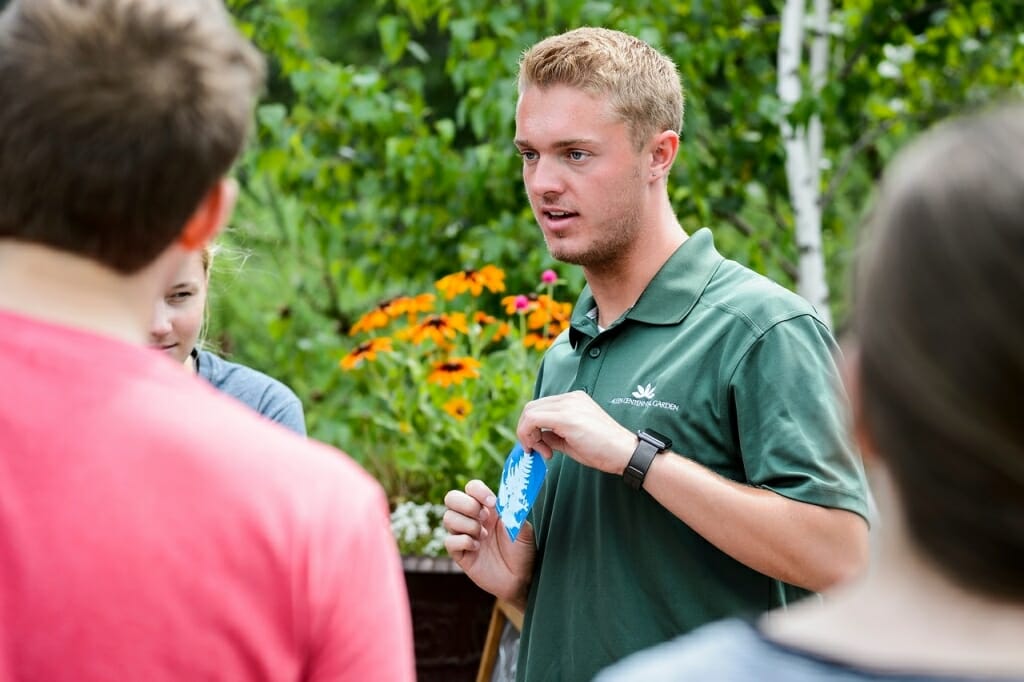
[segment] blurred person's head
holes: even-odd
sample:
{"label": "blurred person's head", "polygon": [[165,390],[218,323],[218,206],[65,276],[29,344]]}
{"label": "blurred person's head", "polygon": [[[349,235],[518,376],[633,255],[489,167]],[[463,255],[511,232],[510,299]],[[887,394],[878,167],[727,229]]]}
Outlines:
{"label": "blurred person's head", "polygon": [[160,349],[179,362],[186,362],[195,347],[199,345],[206,318],[206,308],[210,270],[214,254],[214,248],[208,245],[199,250],[189,254],[155,303],[149,331],[151,345]]}
{"label": "blurred person's head", "polygon": [[1024,601],[1024,402],[1019,395],[1024,385],[1024,206],[1024,107],[1016,105],[949,122],[928,133],[903,153],[887,171],[868,227],[857,272],[855,318],[854,405],[860,443],[869,460],[877,456],[891,474],[908,533],[918,549],[956,583],[988,596]]}
{"label": "blurred person's head", "polygon": [[575,88],[599,97],[607,97],[616,116],[627,125],[635,150],[641,150],[652,136],[665,131],[681,132],[684,103],[683,91],[675,64],[667,57],[640,39],[621,32],[602,28],[584,27],[546,38],[525,52],[520,62],[518,88],[521,93],[532,85],[544,89],[560,85]]}
{"label": "blurred person's head", "polygon": [[[217,213],[230,203],[220,181],[240,152],[249,128],[252,108],[263,77],[263,61],[256,51],[235,29],[219,0],[13,0],[0,15],[0,214],[0,237],[41,245],[85,257],[125,275],[141,270],[184,234],[188,237],[190,221],[215,192]],[[185,247],[196,248],[207,236],[199,235]]]}

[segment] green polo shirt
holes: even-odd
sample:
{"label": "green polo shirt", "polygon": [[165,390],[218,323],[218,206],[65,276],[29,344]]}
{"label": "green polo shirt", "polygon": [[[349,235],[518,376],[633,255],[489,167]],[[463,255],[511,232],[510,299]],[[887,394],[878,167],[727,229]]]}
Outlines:
{"label": "green polo shirt", "polygon": [[[571,324],[546,353],[537,385],[538,397],[583,389],[620,424],[632,430],[649,427],[673,439],[673,451],[694,460],[725,477],[809,503],[849,510],[867,517],[866,488],[862,467],[845,436],[843,409],[837,395],[836,343],[806,300],[737,263],[725,259],[715,250],[710,230],[702,229],[689,238],[669,259],[631,309],[604,331],[597,330],[595,302],[588,287],[579,297]],[[644,492],[632,491],[619,477],[588,468],[556,452],[532,514],[538,549],[520,649],[519,680],[589,680],[601,668],[631,653],[725,616],[763,612],[806,593],[752,570],[718,550]]]}

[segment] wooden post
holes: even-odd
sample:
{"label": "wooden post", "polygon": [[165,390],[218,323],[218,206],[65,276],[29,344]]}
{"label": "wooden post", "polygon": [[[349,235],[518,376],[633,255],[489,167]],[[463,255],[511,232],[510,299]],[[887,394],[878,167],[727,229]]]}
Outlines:
{"label": "wooden post", "polygon": [[485,641],[476,682],[490,682],[497,660],[500,642],[506,621],[511,622],[518,632],[522,630],[524,613],[508,602],[499,599],[495,601]]}

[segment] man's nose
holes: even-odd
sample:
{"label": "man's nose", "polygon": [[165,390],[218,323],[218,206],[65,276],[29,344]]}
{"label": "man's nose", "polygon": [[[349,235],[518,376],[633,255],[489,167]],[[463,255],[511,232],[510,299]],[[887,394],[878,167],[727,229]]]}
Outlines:
{"label": "man's nose", "polygon": [[536,196],[541,197],[552,194],[561,194],[564,190],[564,183],[561,170],[556,159],[540,157],[528,171],[526,181],[529,192]]}

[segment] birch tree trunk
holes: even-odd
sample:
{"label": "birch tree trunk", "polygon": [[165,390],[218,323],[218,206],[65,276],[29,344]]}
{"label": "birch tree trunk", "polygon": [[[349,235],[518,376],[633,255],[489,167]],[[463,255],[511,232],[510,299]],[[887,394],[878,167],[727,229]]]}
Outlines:
{"label": "birch tree trunk", "polygon": [[[816,114],[810,118],[806,127],[794,128],[785,115],[781,122],[781,131],[785,146],[787,182],[796,225],[796,236],[799,253],[797,291],[815,307],[826,324],[832,324],[822,242],[820,196],[821,165],[824,137],[820,116]],[[783,114],[788,114],[803,95],[800,75],[806,14],[806,0],[787,0],[783,9],[778,54],[778,95],[783,105]],[[811,47],[810,71],[812,92],[816,95],[824,84],[827,72],[829,0],[814,0],[814,34]]]}

